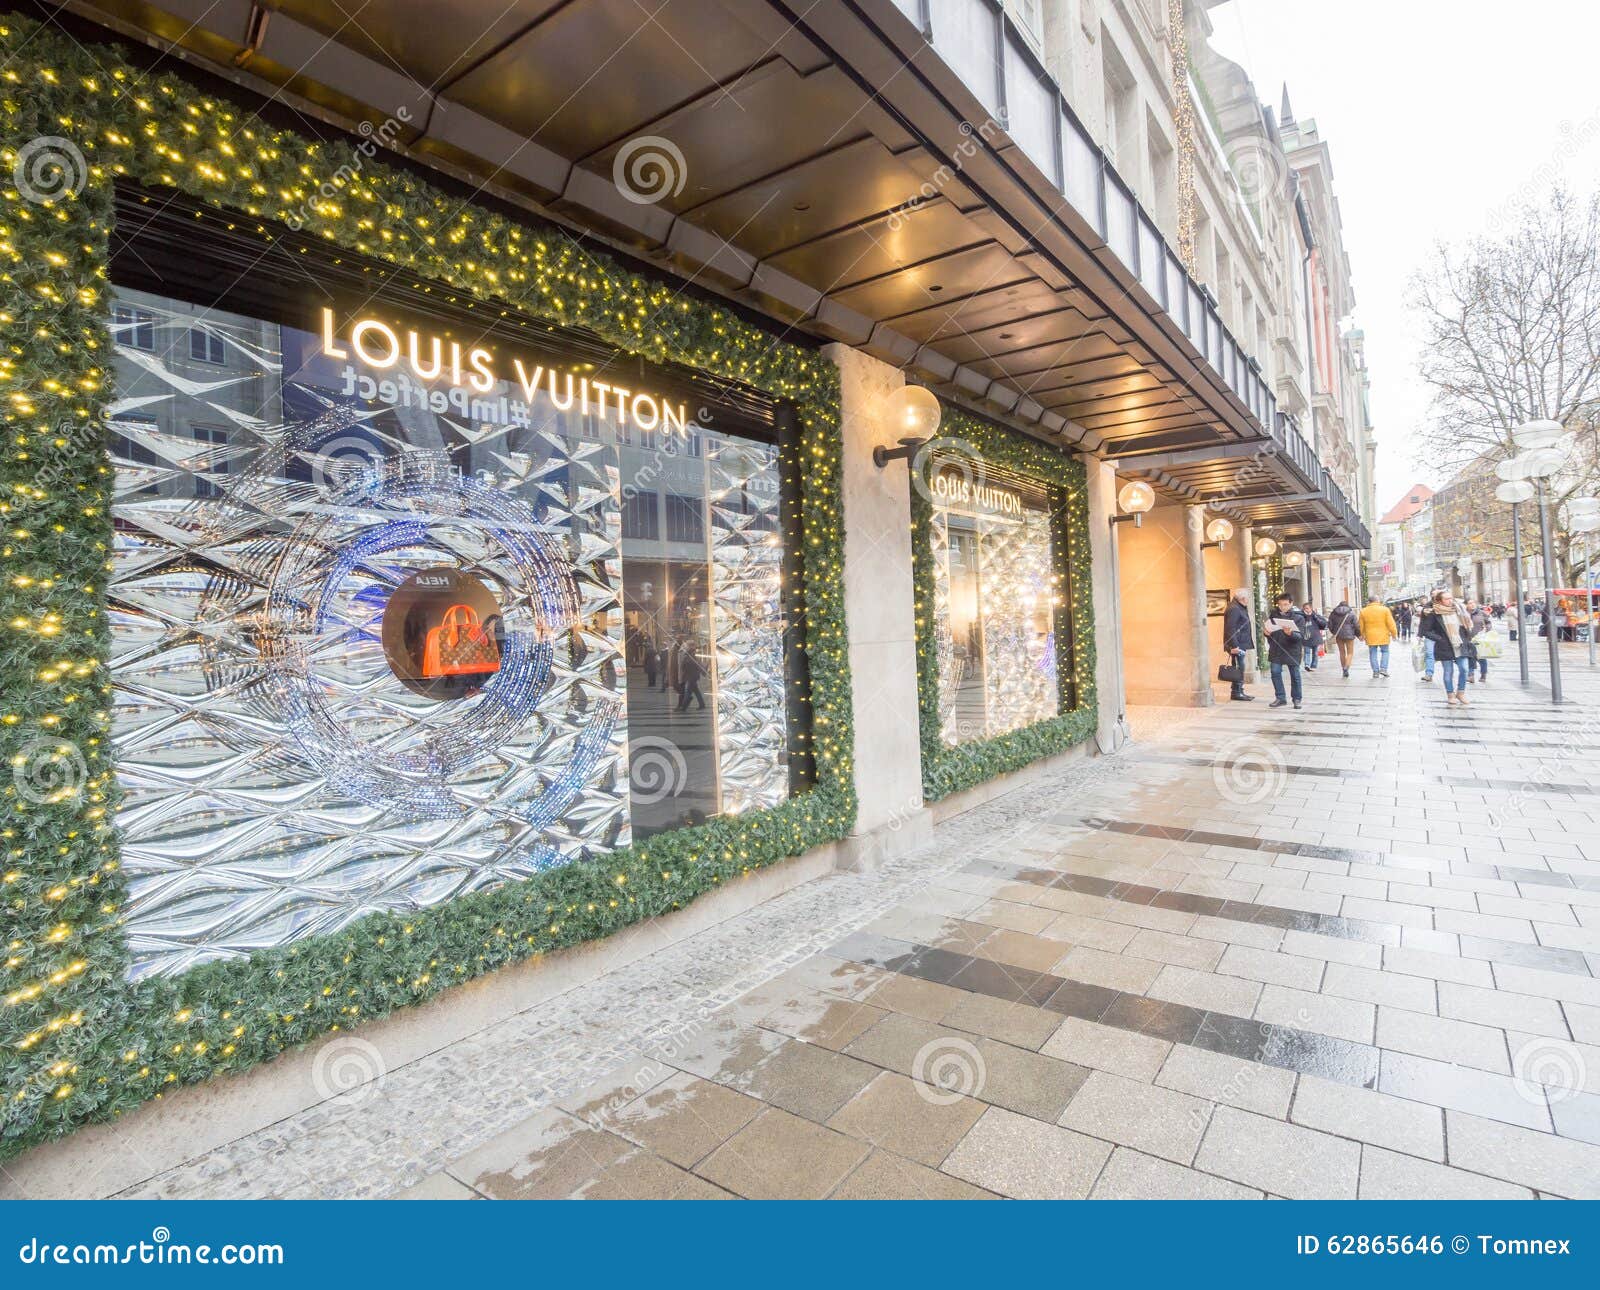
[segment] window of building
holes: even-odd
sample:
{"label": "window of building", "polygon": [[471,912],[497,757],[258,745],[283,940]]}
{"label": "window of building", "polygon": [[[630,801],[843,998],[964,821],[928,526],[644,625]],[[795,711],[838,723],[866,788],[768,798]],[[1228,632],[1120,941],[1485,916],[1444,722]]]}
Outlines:
{"label": "window of building", "polygon": [[149,311],[126,305],[117,305],[113,314],[113,338],[115,343],[134,349],[149,352],[155,349],[155,318]]}
{"label": "window of building", "polygon": [[216,365],[225,364],[225,347],[221,335],[210,329],[199,327],[191,327],[189,331],[189,341],[190,357],[198,361]]}
{"label": "window of building", "polygon": [[223,478],[228,474],[228,455],[219,450],[226,447],[229,441],[229,432],[224,426],[192,425],[191,433],[198,450],[187,466],[193,473],[195,497],[202,498],[223,497],[226,492]]}
{"label": "window of building", "polygon": [[1143,186],[1143,178],[1139,173],[1139,105],[1136,79],[1118,52],[1109,34],[1102,29],[1102,37],[1105,120],[1104,147],[1124,180],[1137,189]]}
{"label": "window of building", "polygon": [[704,541],[705,533],[703,506],[694,498],[668,492],[665,499],[667,540],[673,543],[696,544]]}
{"label": "window of building", "polygon": [[658,494],[652,491],[624,493],[622,511],[622,534],[624,539],[657,540],[659,536]]}

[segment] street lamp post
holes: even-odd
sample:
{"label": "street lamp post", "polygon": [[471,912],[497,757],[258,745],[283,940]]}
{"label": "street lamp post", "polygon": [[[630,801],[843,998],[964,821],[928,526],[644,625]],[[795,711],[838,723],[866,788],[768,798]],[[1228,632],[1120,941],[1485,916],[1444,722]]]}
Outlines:
{"label": "street lamp post", "polygon": [[1520,681],[1525,687],[1530,682],[1525,608],[1526,602],[1523,586],[1523,557],[1520,522],[1520,506],[1535,495],[1535,487],[1525,479],[1515,477],[1516,471],[1513,465],[1518,459],[1509,459],[1500,463],[1496,470],[1504,480],[1495,490],[1496,499],[1511,505],[1513,533],[1513,586],[1518,618],[1518,648]]}
{"label": "street lamp post", "polygon": [[1512,429],[1512,438],[1520,454],[1506,465],[1515,472],[1509,477],[1533,481],[1539,514],[1543,569],[1545,585],[1545,620],[1551,668],[1551,699],[1554,704],[1563,703],[1559,651],[1559,632],[1555,620],[1555,581],[1548,509],[1546,503],[1546,481],[1560,471],[1566,461],[1568,440],[1562,424],[1551,420],[1530,420]]}
{"label": "street lamp post", "polygon": [[1551,670],[1551,697],[1554,704],[1563,703],[1559,655],[1559,630],[1555,621],[1554,577],[1548,509],[1546,505],[1544,478],[1536,479],[1536,501],[1539,515],[1546,608],[1545,619]]}

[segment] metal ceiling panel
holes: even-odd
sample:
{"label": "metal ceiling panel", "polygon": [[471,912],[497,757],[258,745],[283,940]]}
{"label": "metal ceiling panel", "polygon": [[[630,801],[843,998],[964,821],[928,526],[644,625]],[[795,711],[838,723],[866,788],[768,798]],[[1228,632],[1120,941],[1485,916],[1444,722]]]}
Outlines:
{"label": "metal ceiling panel", "polygon": [[[943,294],[972,294],[1004,279],[1012,267],[1009,254],[995,243],[965,248],[950,254],[907,266],[846,289],[830,290],[829,294],[839,302],[875,317],[887,317],[925,306]],[[854,272],[853,266],[839,265],[837,271],[842,275]]]}
{"label": "metal ceiling panel", "polygon": [[376,5],[369,0],[277,0],[270,8],[302,23],[318,33],[375,61],[403,71],[421,85],[436,90],[446,87],[453,78],[548,16],[567,0],[423,0],[384,0]]}
{"label": "metal ceiling panel", "polygon": [[[797,140],[814,150],[792,163],[784,159],[793,151],[782,133],[765,150],[766,169],[737,185],[729,184],[720,195],[706,198],[691,214],[694,221],[765,260],[785,250],[823,241],[831,233],[870,221],[877,221],[918,195],[922,181],[871,136],[844,137],[827,152],[814,152],[815,139]],[[696,173],[698,152],[693,141],[683,144],[690,174]],[[971,231],[962,240],[978,240]]]}
{"label": "metal ceiling panel", "polygon": [[[890,319],[897,329],[925,343],[940,343],[944,340],[1007,325],[1016,320],[1055,309],[1071,303],[1037,279],[1014,274],[1004,283],[994,284],[979,294],[945,299],[946,294],[914,311],[898,315]],[[1087,323],[1093,320],[1078,310]]]}
{"label": "metal ceiling panel", "polygon": [[561,6],[500,51],[460,75],[450,86],[449,97],[574,159],[588,156],[618,141],[649,130],[650,123],[768,59],[770,46],[738,18],[740,7],[717,0],[580,0]]}

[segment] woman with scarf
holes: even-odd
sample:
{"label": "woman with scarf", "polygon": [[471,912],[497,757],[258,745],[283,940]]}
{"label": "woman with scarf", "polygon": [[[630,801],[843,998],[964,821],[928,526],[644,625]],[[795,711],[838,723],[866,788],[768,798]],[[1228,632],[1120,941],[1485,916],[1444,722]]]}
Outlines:
{"label": "woman with scarf", "polygon": [[1472,657],[1473,622],[1466,610],[1456,603],[1449,591],[1435,591],[1431,606],[1422,615],[1418,630],[1419,636],[1433,643],[1434,656],[1438,664],[1442,665],[1447,704],[1470,706],[1465,694]]}

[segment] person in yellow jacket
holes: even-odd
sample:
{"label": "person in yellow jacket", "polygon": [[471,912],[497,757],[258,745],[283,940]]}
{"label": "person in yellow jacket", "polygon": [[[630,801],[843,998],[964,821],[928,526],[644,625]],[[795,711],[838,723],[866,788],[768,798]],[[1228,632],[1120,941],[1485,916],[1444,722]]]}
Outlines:
{"label": "person in yellow jacket", "polygon": [[1358,615],[1358,628],[1360,636],[1368,646],[1373,678],[1388,677],[1390,643],[1398,634],[1398,627],[1391,611],[1375,593]]}

